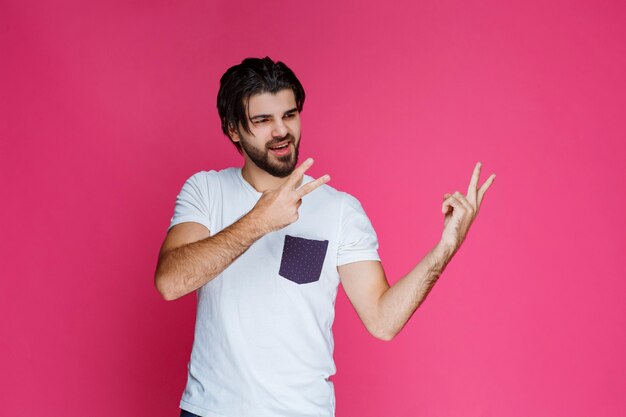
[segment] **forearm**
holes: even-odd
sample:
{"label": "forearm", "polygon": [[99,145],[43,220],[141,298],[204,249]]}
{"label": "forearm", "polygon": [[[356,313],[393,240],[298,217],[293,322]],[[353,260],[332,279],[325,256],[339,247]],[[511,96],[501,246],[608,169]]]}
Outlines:
{"label": "forearm", "polygon": [[176,299],[198,289],[221,273],[252,245],[256,241],[267,233],[263,227],[260,219],[253,212],[249,212],[234,223],[213,236],[181,246],[165,253],[159,261],[155,277],[156,286],[165,299],[170,300]]}
{"label": "forearm", "polygon": [[416,310],[423,302],[451,259],[454,254],[454,250],[439,242],[408,274],[385,291],[379,300],[378,313],[378,322],[379,328],[383,329],[387,339],[393,338],[403,327]]}

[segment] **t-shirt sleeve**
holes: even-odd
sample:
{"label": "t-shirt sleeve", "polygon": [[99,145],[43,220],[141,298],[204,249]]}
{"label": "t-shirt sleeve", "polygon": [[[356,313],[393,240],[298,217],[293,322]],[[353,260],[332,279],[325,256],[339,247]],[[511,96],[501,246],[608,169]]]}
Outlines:
{"label": "t-shirt sleeve", "polygon": [[200,172],[187,179],[177,197],[174,210],[174,213],[169,226],[168,231],[175,225],[186,222],[195,222],[203,225],[210,231],[209,202],[209,173],[205,172]]}
{"label": "t-shirt sleeve", "polygon": [[353,262],[367,260],[380,260],[378,252],[378,241],[377,236],[369,219],[365,213],[359,201],[355,197],[345,192],[341,212],[341,224],[340,228],[337,266]]}

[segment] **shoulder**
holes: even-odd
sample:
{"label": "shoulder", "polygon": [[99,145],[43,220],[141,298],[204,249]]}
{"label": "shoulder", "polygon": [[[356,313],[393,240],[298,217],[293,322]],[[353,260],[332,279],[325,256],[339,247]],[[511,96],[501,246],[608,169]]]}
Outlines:
{"label": "shoulder", "polygon": [[232,167],[219,170],[205,170],[197,172],[192,175],[188,177],[187,182],[188,182],[200,185],[205,185],[209,186],[213,183],[221,181],[228,179],[236,178],[237,173],[236,172],[236,168]]}
{"label": "shoulder", "polygon": [[216,191],[218,194],[224,179],[223,177],[230,175],[226,170],[219,171],[213,170],[202,170],[191,175],[185,180],[180,193],[183,195],[195,196],[199,198],[211,199],[215,197]]}

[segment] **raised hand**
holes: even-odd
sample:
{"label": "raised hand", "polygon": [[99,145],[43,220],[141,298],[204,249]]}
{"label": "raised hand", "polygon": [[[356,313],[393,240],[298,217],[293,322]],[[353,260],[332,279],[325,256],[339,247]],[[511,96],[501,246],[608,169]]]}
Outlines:
{"label": "raised hand", "polygon": [[444,229],[442,235],[442,243],[456,252],[464,241],[467,234],[472,223],[478,214],[483,197],[495,179],[495,174],[492,174],[479,189],[477,187],[480,174],[481,164],[479,161],[475,166],[466,197],[458,191],[451,194],[447,193],[443,197],[442,211],[444,215]]}
{"label": "raised hand", "polygon": [[302,164],[295,168],[291,174],[282,185],[274,189],[266,190],[261,196],[259,200],[252,210],[259,216],[267,233],[280,229],[298,220],[298,209],[302,202],[302,197],[329,181],[331,176],[325,175],[300,187],[305,171],[313,165],[313,158],[308,158]]}

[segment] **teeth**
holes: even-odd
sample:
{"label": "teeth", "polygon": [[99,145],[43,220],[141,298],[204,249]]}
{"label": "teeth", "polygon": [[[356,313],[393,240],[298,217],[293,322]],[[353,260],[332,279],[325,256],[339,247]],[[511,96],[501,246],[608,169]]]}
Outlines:
{"label": "teeth", "polygon": [[271,148],[274,149],[280,149],[285,147],[289,145],[287,144],[277,147]]}

